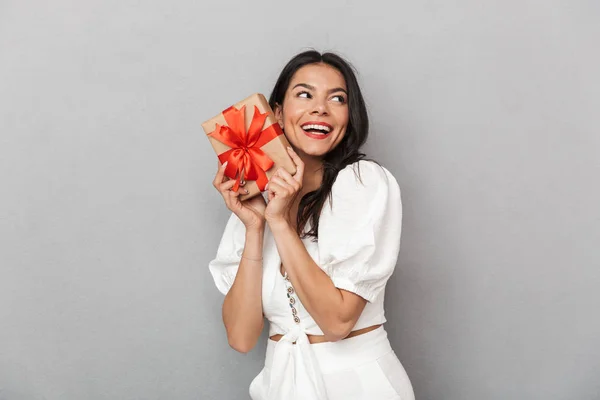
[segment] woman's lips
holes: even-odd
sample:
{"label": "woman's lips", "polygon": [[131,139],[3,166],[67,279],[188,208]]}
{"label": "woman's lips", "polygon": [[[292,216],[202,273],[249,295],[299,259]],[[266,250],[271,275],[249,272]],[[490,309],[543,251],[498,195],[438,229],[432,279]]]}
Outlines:
{"label": "woman's lips", "polygon": [[[325,139],[330,134],[333,129],[333,126],[325,122],[321,121],[308,121],[301,124],[301,128],[305,134],[307,136],[314,139],[321,140]],[[308,129],[313,131],[306,130]]]}
{"label": "woman's lips", "polygon": [[328,134],[318,134],[310,132],[308,132],[303,129],[302,130],[306,136],[307,136],[314,139],[321,140],[325,139],[330,135]]}

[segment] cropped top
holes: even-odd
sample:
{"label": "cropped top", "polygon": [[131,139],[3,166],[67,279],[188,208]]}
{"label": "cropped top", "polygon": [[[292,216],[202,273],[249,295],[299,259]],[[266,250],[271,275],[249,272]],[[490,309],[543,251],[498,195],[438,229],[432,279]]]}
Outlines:
{"label": "cropped top", "polygon": [[[311,237],[301,239],[308,252],[317,265],[324,270],[337,288],[353,292],[368,301],[352,331],[386,322],[384,311],[384,298],[385,286],[395,267],[400,246],[402,215],[401,193],[397,181],[387,169],[371,161],[362,160],[341,169],[332,187],[332,196],[324,204],[320,217],[317,242]],[[280,271],[281,260],[272,234],[267,225],[264,231],[262,296],[263,312],[270,324],[269,335],[286,334],[293,330],[299,330],[302,334],[323,335],[322,331],[305,309],[297,296],[290,305],[289,286]],[[216,258],[209,263],[209,268],[219,292],[226,294],[233,284],[241,258],[245,242],[245,227],[236,215],[232,214],[227,223],[217,251]],[[306,230],[311,229],[308,223]]]}

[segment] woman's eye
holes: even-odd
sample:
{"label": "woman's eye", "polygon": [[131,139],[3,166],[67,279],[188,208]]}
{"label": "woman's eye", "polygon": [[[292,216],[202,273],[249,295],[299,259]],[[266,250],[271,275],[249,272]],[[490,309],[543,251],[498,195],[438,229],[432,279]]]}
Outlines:
{"label": "woman's eye", "polygon": [[339,95],[335,96],[334,95],[333,99],[338,99],[335,101],[337,101],[343,104],[346,101],[344,97],[345,96]]}
{"label": "woman's eye", "polygon": [[308,92],[304,91],[297,93],[297,97],[306,98],[311,98],[310,94]]}

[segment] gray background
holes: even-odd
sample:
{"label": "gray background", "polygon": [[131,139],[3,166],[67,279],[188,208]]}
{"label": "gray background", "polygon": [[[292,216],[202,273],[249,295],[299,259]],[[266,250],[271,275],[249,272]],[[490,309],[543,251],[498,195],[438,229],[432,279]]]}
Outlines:
{"label": "gray background", "polygon": [[199,123],[256,90],[268,94],[281,68],[292,55],[308,47],[340,52],[356,65],[370,110],[373,131],[367,150],[396,176],[402,188],[404,206],[403,243],[397,270],[389,284],[386,301],[390,340],[412,379],[418,400],[557,399],[600,399],[600,292],[600,211],[599,58],[598,54],[600,5],[593,1],[553,1],[269,2],[230,1],[210,4],[192,1],[0,1],[0,400],[200,399],[243,399],[264,358],[265,341],[247,356],[229,349],[220,315],[221,300],[206,266],[214,255],[228,213],[211,184],[217,162]]}

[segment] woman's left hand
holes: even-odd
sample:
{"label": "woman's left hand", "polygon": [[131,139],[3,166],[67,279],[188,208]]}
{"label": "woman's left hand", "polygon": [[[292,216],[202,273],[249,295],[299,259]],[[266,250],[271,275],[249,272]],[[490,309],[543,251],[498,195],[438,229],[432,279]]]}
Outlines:
{"label": "woman's left hand", "polygon": [[272,176],[269,181],[267,186],[268,196],[268,203],[265,212],[265,220],[270,224],[284,222],[290,223],[289,217],[294,217],[289,215],[294,202],[302,188],[304,168],[304,163],[291,147],[288,147],[288,152],[296,166],[296,174],[293,176],[283,168],[279,168]]}

